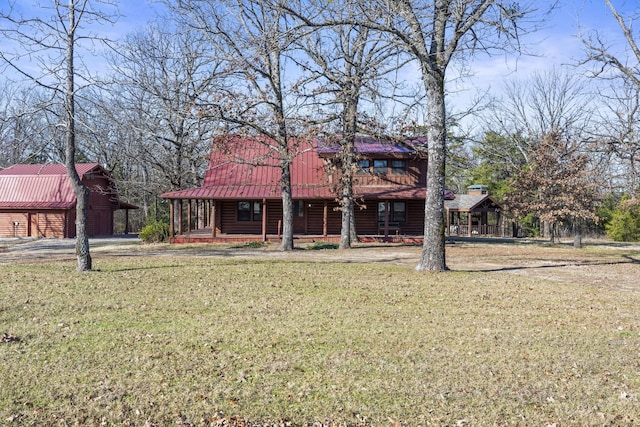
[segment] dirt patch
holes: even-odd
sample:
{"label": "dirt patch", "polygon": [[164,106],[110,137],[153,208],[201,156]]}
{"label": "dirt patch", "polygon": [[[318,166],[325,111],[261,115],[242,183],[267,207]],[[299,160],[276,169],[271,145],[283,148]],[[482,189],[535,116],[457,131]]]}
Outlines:
{"label": "dirt patch", "polygon": [[[490,274],[507,274],[524,275],[553,281],[603,287],[626,291],[640,291],[640,245],[597,241],[587,242],[582,249],[575,249],[569,245],[552,245],[538,241],[478,239],[448,242],[446,250],[447,264],[451,270],[482,272]],[[171,245],[165,244],[144,245],[137,238],[105,238],[90,240],[91,252],[95,260],[102,256],[179,256],[232,258],[249,259],[256,258],[291,259],[314,262],[373,263],[387,263],[414,267],[418,262],[423,247],[416,245],[386,244],[361,244],[350,250],[325,249],[321,250],[309,250],[302,246],[292,252],[280,252],[275,244],[262,248],[232,247],[228,245],[200,244]],[[74,260],[75,243],[74,239],[6,239],[0,242],[0,263],[29,262],[40,260]]]}

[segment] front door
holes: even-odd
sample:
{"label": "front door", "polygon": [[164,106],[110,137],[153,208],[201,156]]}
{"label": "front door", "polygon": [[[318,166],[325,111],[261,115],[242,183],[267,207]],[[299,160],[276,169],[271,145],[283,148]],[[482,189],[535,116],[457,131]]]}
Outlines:
{"label": "front door", "polygon": [[294,234],[307,234],[306,211],[306,204],[301,200],[293,200],[293,230]]}

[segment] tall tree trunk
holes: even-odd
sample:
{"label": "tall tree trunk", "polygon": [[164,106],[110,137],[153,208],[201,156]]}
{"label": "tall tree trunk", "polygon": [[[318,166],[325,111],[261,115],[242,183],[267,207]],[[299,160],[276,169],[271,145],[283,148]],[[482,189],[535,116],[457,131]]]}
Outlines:
{"label": "tall tree trunk", "polygon": [[65,100],[66,122],[65,166],[76,197],[76,243],[77,271],[87,271],[92,269],[92,262],[87,231],[87,215],[89,191],[83,183],[77,172],[75,165],[76,142],[75,137],[75,104],[74,61],[75,29],[77,25],[74,12],[75,0],[69,0],[69,25],[67,41],[66,64],[66,75]]}
{"label": "tall tree trunk", "polygon": [[341,167],[341,210],[342,214],[341,219],[341,233],[339,249],[351,249],[351,232],[353,209],[353,175],[354,149],[355,132],[349,132],[345,134],[341,149],[342,156]]}
{"label": "tall tree trunk", "polygon": [[446,118],[444,96],[444,76],[437,73],[422,72],[427,92],[428,114],[427,121],[428,164],[426,182],[425,218],[424,229],[424,241],[420,261],[415,270],[443,271],[447,270],[445,255],[444,191],[445,187],[445,151],[446,141],[445,122]]}
{"label": "tall tree trunk", "polygon": [[357,233],[355,217],[355,204],[353,201],[353,197],[352,199],[351,205],[350,224],[350,232],[351,238],[350,236],[351,243],[358,242],[359,238]]}
{"label": "tall tree trunk", "polygon": [[341,228],[340,249],[350,249],[352,242],[352,228],[355,228],[355,219],[353,216],[353,184],[355,149],[355,142],[357,130],[359,91],[360,88],[356,85],[348,90],[343,89],[345,98],[343,116],[343,139],[341,143],[341,201],[342,217]]}
{"label": "tall tree trunk", "polygon": [[574,230],[574,239],[573,246],[577,249],[582,248],[582,220],[577,218],[574,218],[573,226]]}
{"label": "tall tree trunk", "polygon": [[342,249],[351,249],[351,231],[353,207],[353,202],[352,195],[347,192],[344,186],[342,195],[341,206],[342,213],[341,220],[341,234],[339,248]]}
{"label": "tall tree trunk", "polygon": [[283,153],[281,158],[283,159],[281,162],[281,178],[282,200],[283,209],[282,238],[280,249],[284,251],[290,251],[294,249],[293,216],[293,205],[291,179],[290,166],[290,161],[286,160],[288,157],[288,153]]}

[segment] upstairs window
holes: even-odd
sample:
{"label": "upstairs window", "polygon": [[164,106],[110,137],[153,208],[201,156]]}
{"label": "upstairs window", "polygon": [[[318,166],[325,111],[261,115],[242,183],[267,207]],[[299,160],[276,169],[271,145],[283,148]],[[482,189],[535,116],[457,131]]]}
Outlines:
{"label": "upstairs window", "polygon": [[391,161],[391,164],[392,174],[397,175],[399,175],[406,174],[407,170],[407,165],[406,160],[405,160],[396,159]]}
{"label": "upstairs window", "polygon": [[368,159],[357,160],[357,173],[360,174],[366,174],[370,173],[370,160]]}
{"label": "upstairs window", "polygon": [[262,203],[259,201],[239,201],[237,207],[237,217],[238,221],[262,221]]}
{"label": "upstairs window", "polygon": [[377,159],[373,161],[373,168],[374,174],[386,175],[388,173],[387,168],[388,170],[388,161],[385,159]]}

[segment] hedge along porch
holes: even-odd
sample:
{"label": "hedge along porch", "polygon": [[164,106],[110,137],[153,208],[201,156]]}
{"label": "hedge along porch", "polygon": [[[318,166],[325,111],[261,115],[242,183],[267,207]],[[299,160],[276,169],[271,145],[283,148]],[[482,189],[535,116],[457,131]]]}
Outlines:
{"label": "hedge along porch", "polygon": [[[242,241],[278,239],[282,224],[282,207],[279,171],[276,160],[268,157],[268,147],[256,138],[226,137],[224,150],[214,143],[207,172],[202,187],[165,193],[160,196],[170,201],[171,219],[170,230],[172,242],[199,241]],[[357,137],[358,169],[354,182],[355,220],[359,235],[381,236],[388,239],[397,236],[420,236],[423,230],[426,160],[415,148],[415,144],[424,144],[424,141],[388,142],[366,137]],[[329,238],[340,235],[341,213],[337,199],[340,176],[335,161],[339,152],[339,145],[320,140],[312,141],[298,141],[298,154],[292,161],[291,168],[294,211],[294,235],[299,238]]]}

